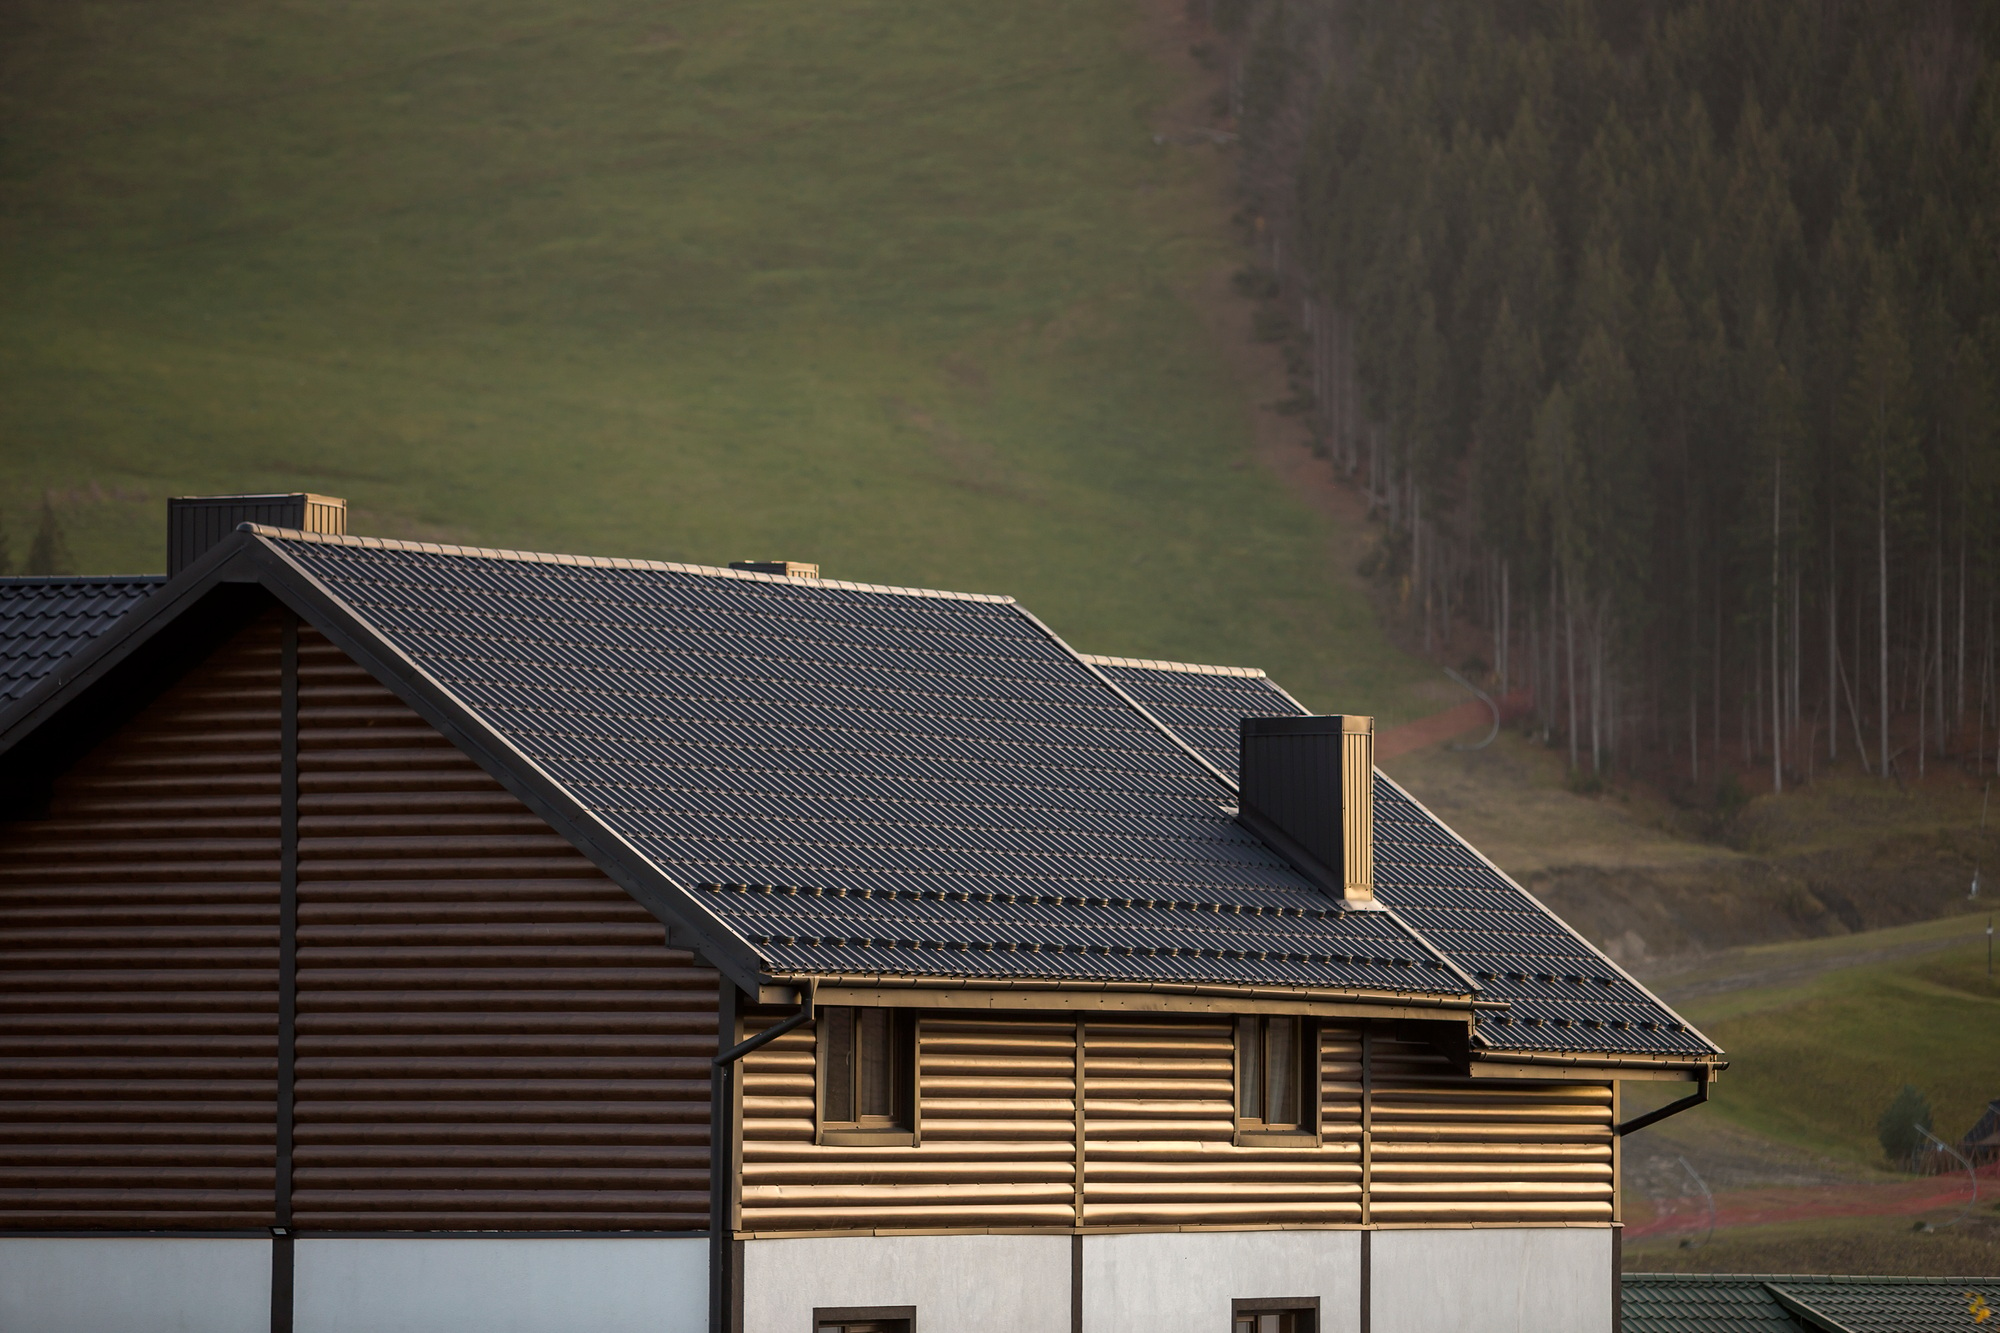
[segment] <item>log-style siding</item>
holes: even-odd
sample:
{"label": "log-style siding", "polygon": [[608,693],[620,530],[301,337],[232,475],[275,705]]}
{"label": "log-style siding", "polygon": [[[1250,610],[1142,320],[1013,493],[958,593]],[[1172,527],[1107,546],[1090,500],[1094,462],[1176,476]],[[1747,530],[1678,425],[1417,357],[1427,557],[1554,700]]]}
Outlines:
{"label": "log-style siding", "polygon": [[1345,1081],[1322,1089],[1324,1147],[1236,1145],[1233,1023],[1160,1019],[1087,1024],[1085,1225],[1121,1226],[1359,1222],[1360,1183],[1358,1102]]}
{"label": "log-style siding", "polygon": [[[906,1147],[814,1144],[815,1026],[807,1024],[744,1058],[742,1228],[748,1231],[901,1228],[1068,1228],[1075,1218],[1075,1024],[1064,1022],[969,1021],[925,1015],[918,1025],[919,1141]],[[745,1031],[756,1032],[778,1019],[765,1015],[749,1021]]]}
{"label": "log-style siding", "polygon": [[1609,1084],[1471,1079],[1452,1074],[1444,1058],[1428,1045],[1379,1036],[1371,1039],[1372,1161],[1369,1189],[1372,1220],[1378,1223],[1467,1222],[1610,1222],[1613,1202],[1612,1091]]}
{"label": "log-style siding", "polygon": [[274,617],[239,633],[56,780],[45,816],[0,824],[0,1229],[228,1229],[272,1225],[274,1204],[279,884],[279,630]]}
{"label": "log-style siding", "polygon": [[[1116,1022],[926,1014],[920,1020],[917,1143],[893,1148],[814,1143],[815,1036],[807,1024],[745,1058],[742,1233],[865,1230],[1609,1222],[1612,1196],[1611,1102],[1609,1085],[1495,1081],[1457,1076],[1433,1047],[1394,1036],[1389,1024],[1326,1023],[1321,1027],[1320,1147],[1239,1144],[1234,1117],[1234,1038],[1227,1021],[1140,1016]],[[781,1020],[772,1012],[749,1020],[746,1033]],[[1081,1064],[1084,1094],[1079,1124],[1074,1080]]]}
{"label": "log-style siding", "polygon": [[303,633],[300,653],[300,914],[294,1213],[300,1229],[700,1229],[707,1225],[709,1059],[716,1050],[717,974],[667,946],[660,923],[412,711],[316,633]]}

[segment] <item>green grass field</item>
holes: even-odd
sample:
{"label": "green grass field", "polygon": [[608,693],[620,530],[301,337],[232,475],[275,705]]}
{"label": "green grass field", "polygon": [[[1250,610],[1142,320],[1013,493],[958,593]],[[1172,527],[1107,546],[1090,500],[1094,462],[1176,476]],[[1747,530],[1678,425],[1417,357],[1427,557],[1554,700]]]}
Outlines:
{"label": "green grass field", "polygon": [[1015,593],[1084,650],[1266,665],[1317,707],[1373,710],[1391,722],[1435,706],[1408,691],[1426,669],[1388,646],[1320,518],[1251,460],[1253,404],[1227,367],[1198,303],[1242,258],[1227,229],[1229,165],[1212,150],[1153,142],[1161,111],[1196,78],[1184,31],[1125,0],[903,6],[868,0],[560,4],[555,0],[365,0],[334,6],[223,0],[20,0],[0,13],[0,508],[18,561],[42,495],[53,492],[79,570],[157,569],[167,494],[302,487],[348,497],[356,532],[705,562],[777,557],[819,561],[830,577]]}
{"label": "green grass field", "polygon": [[[1675,1007],[1726,1048],[1732,1066],[1716,1086],[1712,1111],[1754,1132],[1859,1165],[1885,1166],[1875,1131],[1879,1117],[1903,1083],[1915,1085],[1931,1100],[1938,1135],[1955,1142],[2000,1093],[2000,986],[1986,978],[1985,916],[1970,916],[1848,936],[1739,951],[1725,966],[1779,977],[1767,984],[1681,1001]],[[1937,950],[1831,968],[1806,979],[1784,979],[1785,969],[1802,962],[1831,962],[1930,942],[1943,943]]]}

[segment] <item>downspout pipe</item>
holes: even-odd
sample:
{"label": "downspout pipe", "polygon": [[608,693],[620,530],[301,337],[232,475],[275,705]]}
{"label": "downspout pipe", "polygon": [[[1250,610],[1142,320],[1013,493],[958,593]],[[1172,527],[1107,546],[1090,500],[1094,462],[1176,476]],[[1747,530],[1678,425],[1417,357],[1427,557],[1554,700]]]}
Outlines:
{"label": "downspout pipe", "polygon": [[[729,1333],[733,1315],[733,1207],[736,1167],[734,1109],[734,1067],[743,1057],[814,1019],[817,979],[806,978],[799,985],[800,1008],[793,1015],[712,1057],[711,1079],[710,1150],[709,1172],[711,1253],[709,1267],[709,1333]],[[718,1045],[723,1031],[734,1032],[734,1004],[729,1014],[718,1014]]]}
{"label": "downspout pipe", "polygon": [[1708,1099],[1711,1081],[1708,1069],[1704,1068],[1697,1073],[1697,1089],[1695,1093],[1615,1126],[1613,1131],[1616,1136],[1623,1136],[1656,1123],[1691,1108],[1706,1103]]}

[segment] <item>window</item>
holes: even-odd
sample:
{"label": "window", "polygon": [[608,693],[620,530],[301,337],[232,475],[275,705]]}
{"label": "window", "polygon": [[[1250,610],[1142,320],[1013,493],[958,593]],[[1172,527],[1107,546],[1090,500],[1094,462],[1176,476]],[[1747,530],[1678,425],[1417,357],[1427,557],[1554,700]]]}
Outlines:
{"label": "window", "polygon": [[1318,1297],[1245,1300],[1232,1302],[1232,1333],[1314,1333],[1317,1327]]}
{"label": "window", "polygon": [[887,1009],[833,1006],[818,1011],[819,1114],[822,1142],[909,1138],[914,1104],[914,1022],[909,1014]]}
{"label": "window", "polygon": [[1317,1028],[1313,1020],[1301,1016],[1267,1015],[1239,1017],[1237,1031],[1238,1132],[1253,1136],[1276,1135],[1312,1137],[1316,1131],[1318,1092]]}
{"label": "window", "polygon": [[897,1307],[823,1308],[814,1310],[813,1333],[916,1333],[914,1306]]}

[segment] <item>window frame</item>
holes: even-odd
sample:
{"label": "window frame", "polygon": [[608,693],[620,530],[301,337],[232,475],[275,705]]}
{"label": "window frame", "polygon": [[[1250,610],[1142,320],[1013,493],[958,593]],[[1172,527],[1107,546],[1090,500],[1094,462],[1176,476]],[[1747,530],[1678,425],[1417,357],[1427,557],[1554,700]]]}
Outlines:
{"label": "window frame", "polygon": [[1304,1333],[1318,1333],[1320,1321],[1320,1298],[1316,1296],[1235,1299],[1231,1302],[1230,1333],[1235,1333],[1236,1322],[1241,1316],[1271,1313],[1306,1314],[1310,1316],[1311,1328]]}
{"label": "window frame", "polygon": [[[819,1145],[882,1146],[915,1146],[918,1140],[917,1049],[918,1016],[909,1010],[870,1006],[822,1006],[814,1020],[814,1142]],[[828,1073],[830,1057],[827,1014],[838,1008],[854,1014],[854,1057],[857,1069],[849,1075],[855,1098],[859,1099],[858,1070],[861,1054],[860,1015],[872,1007],[889,1017],[891,1115],[884,1121],[871,1123],[858,1117],[852,1120],[830,1120],[827,1105]]]}
{"label": "window frame", "polygon": [[[1234,1143],[1238,1146],[1323,1146],[1321,1106],[1324,1096],[1322,1066],[1322,1036],[1319,1020],[1309,1014],[1237,1014],[1232,1023]],[[1272,1018],[1289,1018],[1295,1023],[1300,1103],[1300,1122],[1273,1126],[1262,1117],[1248,1117],[1243,1114],[1246,1100],[1245,1022],[1255,1023],[1259,1044],[1267,1044],[1269,1023]],[[1260,1101],[1268,1095],[1268,1065],[1260,1058],[1259,1071],[1267,1086],[1259,1091]]]}
{"label": "window frame", "polygon": [[823,1307],[814,1309],[810,1333],[817,1333],[822,1326],[828,1324],[842,1326],[851,1323],[886,1322],[899,1321],[905,1323],[907,1333],[917,1333],[916,1306],[852,1307]]}

